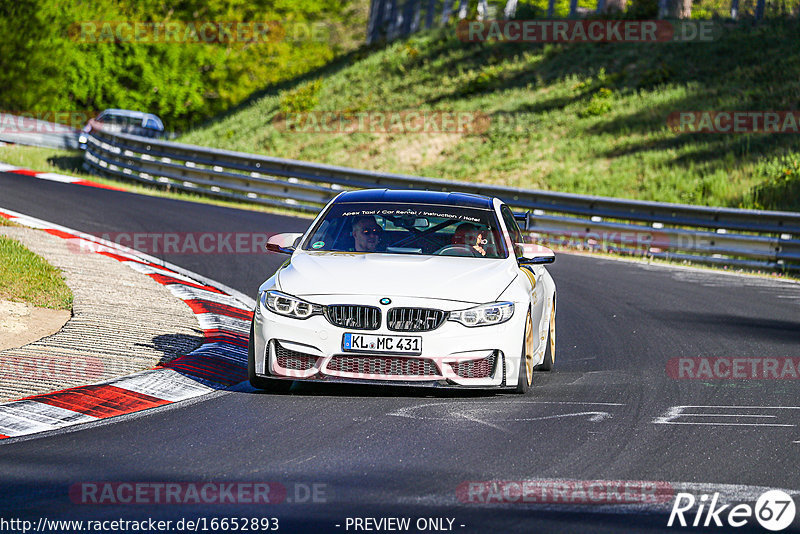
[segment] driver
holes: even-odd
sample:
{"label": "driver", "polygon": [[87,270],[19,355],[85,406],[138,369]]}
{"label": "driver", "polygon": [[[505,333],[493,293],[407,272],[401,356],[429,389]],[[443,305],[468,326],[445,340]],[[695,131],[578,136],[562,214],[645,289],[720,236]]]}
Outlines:
{"label": "driver", "polygon": [[373,216],[356,216],[352,223],[352,233],[354,240],[354,250],[360,252],[375,252],[379,246],[382,234],[382,229]]}
{"label": "driver", "polygon": [[486,256],[486,251],[482,246],[483,242],[484,242],[482,234],[474,224],[465,222],[459,225],[454,232],[452,242],[455,245],[461,245],[468,246],[479,253],[483,256]]}

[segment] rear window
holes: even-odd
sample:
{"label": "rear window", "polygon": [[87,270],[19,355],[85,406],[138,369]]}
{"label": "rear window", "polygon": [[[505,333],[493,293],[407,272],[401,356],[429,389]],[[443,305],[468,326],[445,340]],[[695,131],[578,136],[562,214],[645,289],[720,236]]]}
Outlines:
{"label": "rear window", "polygon": [[155,119],[151,118],[146,118],[144,122],[144,127],[147,128],[157,130],[161,130],[161,126]]}

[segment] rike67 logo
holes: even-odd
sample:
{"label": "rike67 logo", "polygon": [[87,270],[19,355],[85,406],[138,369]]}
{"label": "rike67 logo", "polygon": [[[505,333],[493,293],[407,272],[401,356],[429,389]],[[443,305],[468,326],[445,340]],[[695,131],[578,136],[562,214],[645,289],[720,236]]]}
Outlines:
{"label": "rike67 logo", "polygon": [[760,495],[754,506],[747,504],[738,504],[734,506],[730,504],[719,505],[719,492],[715,493],[710,497],[706,494],[701,495],[698,500],[694,495],[687,493],[677,493],[667,525],[667,526],[718,527],[727,526],[736,528],[744,526],[751,522],[753,518],[764,528],[771,531],[781,531],[791,525],[795,518],[796,508],[793,498],[782,490],[771,490]]}

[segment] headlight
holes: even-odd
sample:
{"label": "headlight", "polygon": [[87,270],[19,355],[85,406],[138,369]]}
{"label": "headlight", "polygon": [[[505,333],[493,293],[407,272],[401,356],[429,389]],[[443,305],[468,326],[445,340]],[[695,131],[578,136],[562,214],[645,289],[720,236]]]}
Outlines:
{"label": "headlight", "polygon": [[458,322],[467,327],[474,327],[500,324],[507,321],[513,316],[514,310],[514,304],[511,302],[496,302],[482,305],[468,309],[449,312],[448,319],[449,320]]}
{"label": "headlight", "polygon": [[270,290],[261,293],[260,300],[262,305],[271,311],[278,314],[299,319],[305,319],[314,315],[321,314],[323,310],[322,306],[305,301],[301,299],[278,291]]}

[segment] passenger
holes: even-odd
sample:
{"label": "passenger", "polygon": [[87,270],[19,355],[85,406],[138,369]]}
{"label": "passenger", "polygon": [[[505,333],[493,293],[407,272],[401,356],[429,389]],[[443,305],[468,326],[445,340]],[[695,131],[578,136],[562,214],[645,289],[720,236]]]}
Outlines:
{"label": "passenger", "polygon": [[483,256],[485,256],[486,252],[482,245],[484,244],[484,240],[482,234],[474,224],[470,223],[461,223],[456,229],[453,236],[452,243],[455,245],[464,245],[472,248]]}
{"label": "passenger", "polygon": [[373,252],[378,251],[383,231],[373,216],[356,216],[352,223],[352,233],[354,240],[354,250],[360,252]]}

